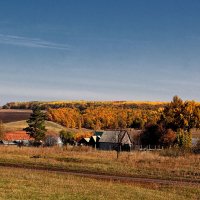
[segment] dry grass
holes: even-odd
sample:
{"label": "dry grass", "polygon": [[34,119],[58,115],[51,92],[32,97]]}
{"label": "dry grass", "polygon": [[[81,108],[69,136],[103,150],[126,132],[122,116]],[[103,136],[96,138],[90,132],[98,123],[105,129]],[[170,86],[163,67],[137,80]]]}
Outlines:
{"label": "dry grass", "polygon": [[[0,162],[28,164],[31,165],[39,165],[37,166],[60,168],[68,170],[81,171],[89,172],[131,176],[138,177],[150,177],[154,178],[175,179],[181,179],[196,180],[200,181],[200,155],[186,154],[185,156],[175,157],[165,157],[156,152],[141,152],[121,153],[118,161],[116,158],[116,152],[96,151],[90,148],[60,148],[30,148],[25,147],[21,148],[15,147],[5,147],[1,146],[0,149]],[[33,158],[35,155],[41,158],[35,159]]]}
{"label": "dry grass", "polygon": [[[28,123],[27,125],[26,120],[21,120],[23,121],[19,121],[7,123],[4,124],[5,130],[6,132],[15,131],[19,131],[24,130],[22,129],[28,126]],[[50,132],[58,133],[62,130],[66,128],[60,125],[50,121],[46,121],[45,123],[46,129]]]}
{"label": "dry grass", "polygon": [[1,177],[0,182],[0,200],[18,200],[25,199],[34,200],[54,199],[63,200],[88,200],[92,199],[99,200],[113,199],[118,200],[126,199],[149,200],[192,200],[198,199],[198,195],[200,192],[200,188],[196,187],[186,186],[167,186],[155,185],[147,186],[132,184],[117,183],[108,181],[103,181],[63,174],[46,172],[40,172],[32,170],[13,169],[7,168],[0,168]]}
{"label": "dry grass", "polygon": [[[67,128],[54,122],[49,121],[45,121],[45,126],[47,130],[47,134],[50,133],[56,134],[59,135],[60,131],[63,130],[67,130],[71,132],[78,133],[78,132],[87,133],[92,131],[88,129],[84,129],[84,128],[80,130],[79,129],[71,128]],[[27,125],[26,120],[23,120],[21,121],[12,122],[8,123],[4,123],[4,127],[6,132],[22,131],[23,129],[24,128],[28,126],[28,123]]]}

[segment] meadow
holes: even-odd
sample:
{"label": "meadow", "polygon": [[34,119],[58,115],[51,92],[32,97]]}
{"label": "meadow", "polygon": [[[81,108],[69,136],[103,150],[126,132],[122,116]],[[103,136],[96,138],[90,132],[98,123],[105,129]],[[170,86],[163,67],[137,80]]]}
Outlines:
{"label": "meadow", "polygon": [[[200,155],[187,152],[182,152],[176,149],[152,151],[143,151],[121,152],[118,159],[116,151],[102,151],[96,150],[90,147],[78,146],[73,147],[68,145],[62,148],[58,147],[40,147],[36,148],[32,147],[0,146],[0,171],[1,175],[0,184],[0,199],[80,199],[156,199],[194,199],[198,200],[200,195]],[[115,177],[124,176],[128,181],[128,177],[134,177],[142,179],[148,178],[155,179],[154,183],[134,182],[127,181],[123,182],[110,180],[98,180],[93,178],[83,177],[80,173],[117,176]],[[6,131],[19,131],[27,126],[26,120],[17,121],[21,115],[19,110],[12,120],[12,112],[16,113],[12,111],[5,111],[3,116],[11,121],[3,124]],[[54,133],[58,134],[62,129],[66,129],[70,131],[80,131],[81,129],[67,128],[53,122],[45,121],[49,133]],[[178,181],[176,184],[172,184],[156,183],[157,180]],[[70,172],[79,172],[79,175],[70,175],[63,172]],[[194,134],[197,138],[200,134],[195,130]],[[82,129],[84,131],[90,131],[87,129]]]}
{"label": "meadow", "polygon": [[1,175],[0,184],[0,200],[19,200],[23,199],[38,200],[46,199],[71,200],[87,200],[93,199],[100,200],[112,199],[119,200],[123,199],[152,200],[189,200],[193,199],[194,200],[199,198],[200,188],[189,185],[185,186],[181,185],[162,185],[150,184],[146,185],[138,184],[132,184],[108,181],[97,180],[88,178],[84,178],[79,176],[75,176],[45,171],[47,172],[42,172],[38,171],[23,169],[17,169],[1,167],[0,170]]}
{"label": "meadow", "polygon": [[0,164],[16,164],[22,166],[31,166],[44,169],[54,169],[78,172],[85,172],[112,175],[118,175],[132,177],[140,177],[173,180],[183,180],[200,182],[200,155],[198,155],[187,153],[183,155],[175,156],[166,156],[166,154],[159,152],[126,152],[120,153],[119,159],[116,158],[116,151],[100,151],[87,147],[72,147],[60,148],[56,147],[52,148],[42,148],[22,147],[0,146]]}

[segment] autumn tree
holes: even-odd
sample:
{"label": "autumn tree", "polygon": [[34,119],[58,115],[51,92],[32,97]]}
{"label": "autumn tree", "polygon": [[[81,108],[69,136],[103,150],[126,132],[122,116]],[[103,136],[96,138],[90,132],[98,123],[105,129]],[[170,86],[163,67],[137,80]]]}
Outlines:
{"label": "autumn tree", "polygon": [[61,130],[60,133],[60,137],[64,145],[70,144],[74,141],[75,135],[74,133],[66,130]]}
{"label": "autumn tree", "polygon": [[47,130],[45,127],[45,123],[46,115],[43,111],[42,113],[41,109],[37,106],[35,106],[32,110],[32,114],[31,114],[29,119],[27,121],[28,127],[24,128],[24,129],[29,136],[35,139],[35,144],[39,143],[39,142],[45,138],[45,134]]}
{"label": "autumn tree", "polygon": [[3,140],[5,135],[5,130],[4,125],[2,121],[0,121],[0,140]]}
{"label": "autumn tree", "polygon": [[148,123],[156,123],[160,117],[160,113],[156,110],[146,110],[116,106],[112,104],[108,106],[101,104],[97,106],[87,105],[82,111],[75,107],[69,108],[48,109],[48,119],[52,121],[56,122],[68,128],[85,128],[97,130],[102,129],[109,129],[130,128],[136,128],[141,129]]}
{"label": "autumn tree", "polygon": [[191,129],[194,128],[200,128],[200,107],[193,101],[185,101],[185,102],[177,96],[175,96],[170,104],[169,104],[164,108],[163,113],[161,117],[160,123],[163,123],[166,128],[170,128],[177,133],[177,139],[179,146],[184,147],[190,147],[191,145]]}
{"label": "autumn tree", "polygon": [[172,146],[176,143],[177,137],[175,132],[171,129],[163,129],[163,132],[162,133],[159,141],[162,146],[167,147]]}

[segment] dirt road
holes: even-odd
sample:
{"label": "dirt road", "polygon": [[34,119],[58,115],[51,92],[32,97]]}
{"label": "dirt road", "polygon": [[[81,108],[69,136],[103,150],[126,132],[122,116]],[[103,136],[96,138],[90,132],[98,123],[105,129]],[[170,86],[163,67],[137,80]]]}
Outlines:
{"label": "dirt road", "polygon": [[8,163],[0,163],[0,167],[14,168],[27,169],[38,171],[45,171],[59,173],[65,174],[78,176],[97,179],[103,180],[120,182],[131,183],[135,183],[154,184],[158,184],[171,185],[175,184],[188,185],[199,185],[200,187],[200,181],[198,180],[168,180],[152,178],[136,177],[120,176],[114,175],[98,174],[86,172],[78,171],[68,171],[64,169],[52,168],[47,168],[36,166],[29,166],[20,164]]}

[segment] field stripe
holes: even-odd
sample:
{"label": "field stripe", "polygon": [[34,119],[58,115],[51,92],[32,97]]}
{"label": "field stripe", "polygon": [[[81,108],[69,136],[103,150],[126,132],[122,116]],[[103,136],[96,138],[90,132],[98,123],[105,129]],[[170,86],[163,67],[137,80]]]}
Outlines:
{"label": "field stripe", "polygon": [[120,176],[114,175],[100,174],[96,174],[87,172],[77,171],[67,171],[64,169],[41,167],[37,166],[25,165],[13,163],[0,163],[0,166],[3,167],[15,168],[26,169],[34,170],[39,171],[45,171],[59,173],[65,174],[78,176],[96,179],[102,180],[115,181],[127,183],[139,183],[154,184],[173,185],[199,185],[200,187],[200,181],[198,180],[174,180],[158,179],[150,178],[134,177]]}

